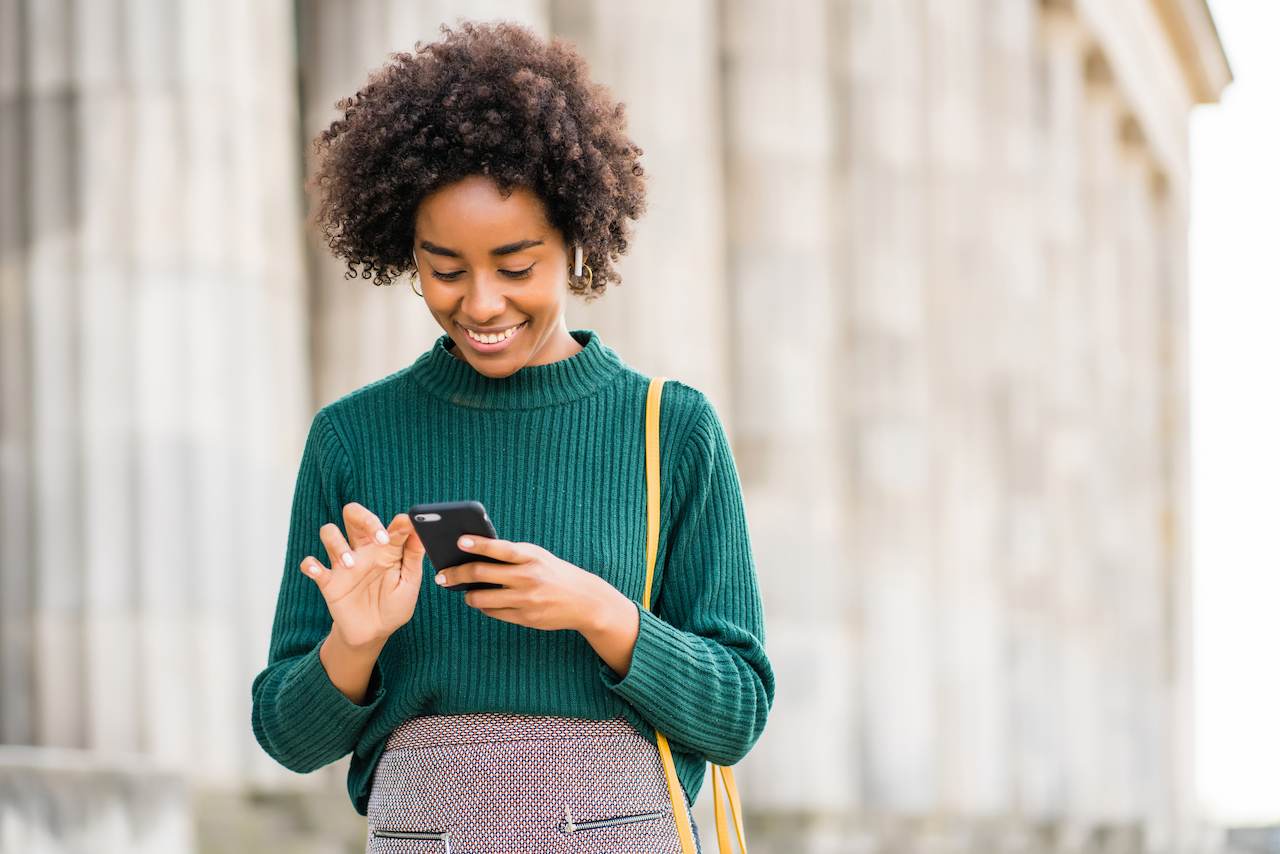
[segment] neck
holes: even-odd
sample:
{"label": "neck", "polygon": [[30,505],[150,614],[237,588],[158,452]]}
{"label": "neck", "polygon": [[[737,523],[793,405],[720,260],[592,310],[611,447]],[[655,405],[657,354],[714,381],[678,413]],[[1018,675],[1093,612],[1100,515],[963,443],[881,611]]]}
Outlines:
{"label": "neck", "polygon": [[583,346],[570,335],[563,321],[556,329],[556,333],[527,364],[528,366],[548,364],[570,357],[582,350]]}

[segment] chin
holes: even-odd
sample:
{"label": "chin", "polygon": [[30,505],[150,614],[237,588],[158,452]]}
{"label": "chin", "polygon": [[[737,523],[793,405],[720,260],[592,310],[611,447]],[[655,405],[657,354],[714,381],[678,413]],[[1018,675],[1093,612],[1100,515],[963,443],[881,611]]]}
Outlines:
{"label": "chin", "polygon": [[478,366],[474,363],[470,363],[478,372],[490,378],[497,379],[509,376],[517,371],[520,366],[518,365],[508,370],[504,370],[501,366],[496,366],[492,365],[486,366]]}
{"label": "chin", "polygon": [[[479,373],[491,378],[500,378],[508,376],[514,373],[522,367],[524,360],[517,358],[512,358],[512,354],[504,354],[502,359],[485,359],[472,352],[464,351],[464,357],[469,365]],[[466,345],[455,341],[455,347],[465,347]]]}

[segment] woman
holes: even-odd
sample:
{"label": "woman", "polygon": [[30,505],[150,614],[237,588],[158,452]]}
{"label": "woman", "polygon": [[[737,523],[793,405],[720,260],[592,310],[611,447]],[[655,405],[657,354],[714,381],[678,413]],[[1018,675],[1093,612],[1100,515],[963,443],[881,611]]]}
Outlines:
{"label": "woman", "polygon": [[[563,40],[546,43],[519,25],[464,23],[437,42],[392,56],[317,139],[318,222],[332,250],[377,285],[417,274],[422,301],[445,333],[413,363],[318,410],[305,444],[294,493],[286,559],[266,667],[253,681],[253,729],[264,750],[292,771],[308,772],[352,753],[347,786],[356,811],[368,817],[370,851],[396,850],[409,837],[415,851],[679,851],[671,803],[655,745],[655,728],[668,737],[688,807],[698,795],[707,761],[731,766],[748,752],[762,732],[775,692],[763,616],[736,466],[721,421],[702,392],[672,379],[663,387],[660,422],[661,524],[650,611],[641,607],[645,578],[644,406],[649,378],[630,367],[591,330],[567,330],[564,312],[569,293],[592,300],[618,277],[611,263],[627,249],[629,225],[645,208],[641,151],[625,136],[624,108],[588,78],[585,62]],[[482,501],[500,537],[458,541],[478,558],[423,580],[424,551],[404,510],[416,503],[468,499]],[[475,580],[501,588],[449,590]]]}

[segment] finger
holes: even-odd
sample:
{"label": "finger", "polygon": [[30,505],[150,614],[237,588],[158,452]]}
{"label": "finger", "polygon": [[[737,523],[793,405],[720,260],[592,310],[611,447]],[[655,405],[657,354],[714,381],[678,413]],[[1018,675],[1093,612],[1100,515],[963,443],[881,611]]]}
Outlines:
{"label": "finger", "polygon": [[332,571],[327,568],[312,556],[308,555],[300,564],[300,569],[304,574],[313,579],[320,590],[323,591],[331,579],[332,575]]}
{"label": "finger", "polygon": [[501,608],[497,609],[487,608],[480,608],[479,611],[489,617],[506,622],[518,625],[525,625],[527,624],[519,618],[522,612],[520,608]]}
{"label": "finger", "polygon": [[350,536],[350,543],[357,548],[367,543],[376,541],[385,544],[389,541],[389,535],[376,514],[357,502],[348,502],[342,510],[345,527]]}
{"label": "finger", "polygon": [[464,597],[465,604],[478,609],[509,609],[518,607],[524,604],[521,592],[505,589],[479,589],[466,591]]}
{"label": "finger", "polygon": [[512,567],[484,562],[468,562],[440,570],[436,576],[436,584],[447,587],[474,581],[497,583],[507,585],[518,579]]}
{"label": "finger", "polygon": [[325,547],[330,559],[330,565],[335,569],[341,567],[352,568],[355,564],[354,555],[341,530],[333,523],[327,523],[320,528],[320,538]]}
{"label": "finger", "polygon": [[476,554],[480,554],[510,563],[516,563],[534,558],[536,547],[528,543],[518,543],[500,539],[483,537],[478,535],[462,535],[458,541],[458,547],[464,551]]}

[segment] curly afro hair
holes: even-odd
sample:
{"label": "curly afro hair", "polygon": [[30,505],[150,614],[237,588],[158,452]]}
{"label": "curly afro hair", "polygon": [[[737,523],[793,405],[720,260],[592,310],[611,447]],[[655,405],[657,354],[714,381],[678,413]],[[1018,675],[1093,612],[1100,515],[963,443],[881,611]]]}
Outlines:
{"label": "curly afro hair", "polygon": [[347,261],[347,278],[371,278],[375,285],[391,284],[401,273],[413,271],[411,248],[416,211],[421,200],[436,189],[471,175],[488,175],[506,196],[515,185],[529,188],[544,201],[550,223],[559,230],[569,248],[578,241],[592,270],[591,285],[569,276],[569,289],[590,300],[620,278],[611,263],[627,251],[631,226],[645,210],[643,152],[625,135],[625,104],[613,100],[607,87],[590,81],[585,60],[565,39],[542,40],[530,28],[510,22],[480,23],[463,20],[457,29],[441,24],[444,39],[428,44],[416,41],[413,52],[395,52],[356,94],[335,103],[342,114],[314,139],[318,160],[312,183],[318,194],[315,220],[331,251]]}

